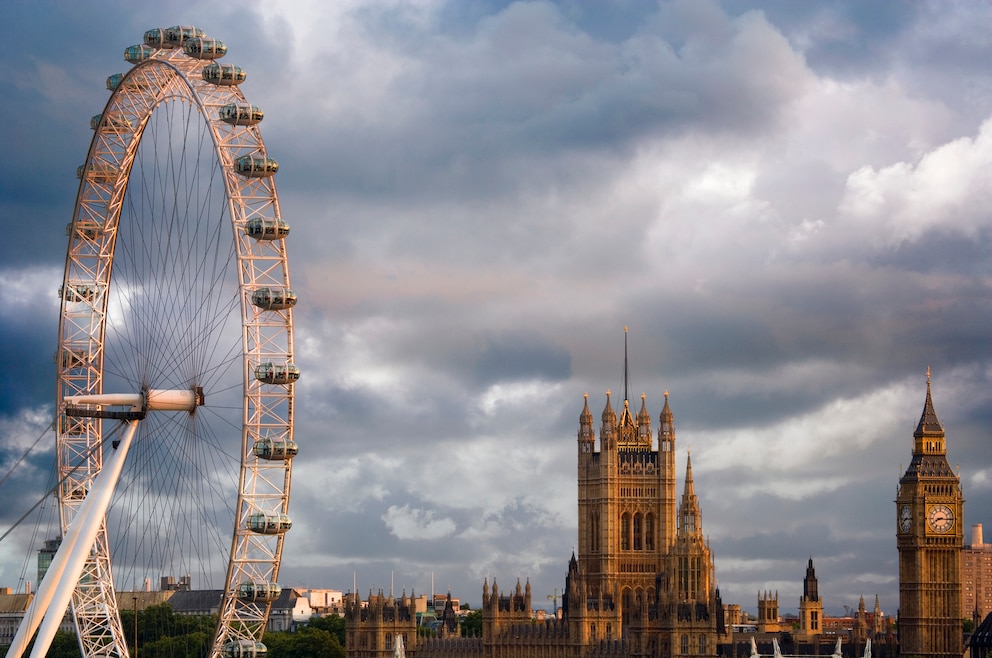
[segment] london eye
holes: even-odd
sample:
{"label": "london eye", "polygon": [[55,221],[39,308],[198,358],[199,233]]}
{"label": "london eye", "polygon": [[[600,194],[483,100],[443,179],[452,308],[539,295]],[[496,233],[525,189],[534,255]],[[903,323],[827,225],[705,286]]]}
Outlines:
{"label": "london eye", "polygon": [[191,26],[147,30],[141,43],[124,50],[131,69],[106,79],[110,97],[103,111],[90,121],[95,134],[78,174],[79,189],[68,234],[56,359],[56,462],[62,544],[7,655],[19,657],[38,628],[34,655],[43,655],[69,604],[84,656],[128,656],[127,634],[120,621],[121,591],[149,590],[151,582],[222,591],[211,656],[255,656],[266,652],[262,640],[271,604],[282,593],[278,580],[285,533],[292,525],[288,512],[294,440],[294,383],[301,375],[294,362],[292,309],[297,299],[292,291],[285,243],[290,227],[281,217],[274,179],[279,164],[267,152],[259,128],[264,111],[247,102],[239,86],[247,77],[242,67],[221,62],[226,45]]}

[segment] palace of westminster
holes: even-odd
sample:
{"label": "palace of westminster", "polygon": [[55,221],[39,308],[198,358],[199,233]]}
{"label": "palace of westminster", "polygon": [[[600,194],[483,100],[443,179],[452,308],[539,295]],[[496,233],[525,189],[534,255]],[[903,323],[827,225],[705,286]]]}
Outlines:
{"label": "palace of westminster", "polygon": [[[413,658],[584,658],[615,657],[690,658],[751,655],[751,644],[741,629],[752,632],[761,654],[773,654],[771,638],[782,641],[782,653],[831,656],[838,634],[828,628],[811,558],[807,569],[796,627],[779,621],[777,593],[759,594],[757,623],[742,627],[740,605],[723,605],[716,581],[713,558],[703,530],[690,457],[686,460],[681,498],[677,496],[674,419],[666,391],[656,436],[643,394],[636,414],[625,392],[616,409],[608,391],[597,436],[587,394],[580,416],[577,439],[578,485],[578,546],[568,563],[560,614],[553,619],[534,621],[530,583],[505,591],[487,580],[482,587],[482,636],[461,638],[449,599],[436,637],[418,636],[413,598],[371,593],[366,601],[352,596],[345,606],[348,657],[384,658],[402,653]],[[959,478],[947,461],[944,431],[933,408],[928,371],[924,408],[915,432],[911,463],[899,481],[896,502],[896,538],[899,560],[899,610],[897,624],[883,623],[876,596],[874,612],[867,612],[862,598],[852,633],[844,641],[843,655],[911,656],[921,658],[960,658],[963,654],[963,616],[982,621],[992,598],[992,551],[979,550],[978,564],[967,564],[968,579],[963,579],[963,500]],[[973,539],[982,548],[981,527],[976,525]],[[992,613],[981,628],[992,625]]]}

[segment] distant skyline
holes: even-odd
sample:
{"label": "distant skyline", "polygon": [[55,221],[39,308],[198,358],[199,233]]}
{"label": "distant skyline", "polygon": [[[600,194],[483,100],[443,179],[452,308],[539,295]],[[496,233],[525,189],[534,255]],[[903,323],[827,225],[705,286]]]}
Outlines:
{"label": "distant skyline", "polygon": [[[192,23],[228,44],[227,60],[246,68],[245,94],[266,111],[262,130],[268,150],[281,163],[277,181],[283,217],[293,226],[289,244],[296,308],[298,439],[305,458],[296,462],[282,585],[377,590],[448,591],[478,607],[484,578],[505,588],[529,579],[538,603],[562,588],[576,537],[576,432],[585,392],[598,425],[607,390],[622,391],[624,326],[629,326],[631,398],[645,394],[655,433],[666,389],[676,420],[680,495],[687,449],[723,600],[754,612],[759,591],[778,591],[781,614],[797,612],[807,560],[812,556],[828,615],[879,597],[885,615],[898,612],[895,487],[908,462],[931,367],[934,404],[964,490],[966,542],[975,522],[992,528],[992,249],[992,4],[982,3],[676,1],[536,2],[389,0],[212,3],[175,0],[154,6],[104,0],[81,4],[45,0],[0,6],[7,47],[0,53],[3,243],[0,264],[0,340],[8,375],[0,396],[0,467],[4,473],[52,420],[59,288],[80,163],[92,138],[88,122],[106,103],[105,78],[128,67],[121,54],[150,28]],[[17,487],[0,487],[0,524],[8,528],[47,487],[53,438],[17,470]],[[18,532],[0,544],[0,586],[16,586],[25,554],[45,539]]]}

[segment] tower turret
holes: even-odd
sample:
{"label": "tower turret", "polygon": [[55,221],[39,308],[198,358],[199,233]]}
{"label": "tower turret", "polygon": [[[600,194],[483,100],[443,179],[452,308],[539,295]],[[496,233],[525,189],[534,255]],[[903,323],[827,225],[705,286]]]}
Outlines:
{"label": "tower turret", "polygon": [[800,600],[800,635],[813,636],[822,635],[822,616],[823,604],[818,595],[818,583],[811,556],[810,556],[803,584],[803,594]]}
{"label": "tower turret", "polygon": [[951,468],[946,455],[945,432],[937,417],[932,399],[929,367],[923,412],[913,434],[913,450],[910,465],[899,481],[896,500],[897,512],[896,526],[900,584],[899,625],[900,653],[928,658],[958,658],[962,653],[961,558],[964,538],[962,525],[964,500],[961,491],[959,477]]}

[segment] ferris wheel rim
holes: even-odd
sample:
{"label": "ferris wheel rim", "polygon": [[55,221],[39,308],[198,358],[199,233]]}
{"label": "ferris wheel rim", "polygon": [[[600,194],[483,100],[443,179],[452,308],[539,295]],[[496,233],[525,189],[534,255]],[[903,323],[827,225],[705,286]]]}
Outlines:
{"label": "ferris wheel rim", "polygon": [[[177,99],[196,105],[196,114],[209,128],[217,163],[222,172],[236,257],[242,333],[241,379],[243,387],[241,455],[237,499],[223,599],[212,655],[219,655],[223,644],[260,642],[271,604],[271,597],[239,593],[242,584],[275,583],[280,571],[284,533],[279,532],[274,539],[249,527],[253,514],[287,516],[293,454],[258,456],[254,444],[276,437],[283,447],[293,442],[293,380],[293,324],[288,259],[281,239],[248,234],[253,220],[279,228],[283,226],[273,177],[253,175],[259,161],[264,169],[270,162],[257,125],[230,125],[221,118],[222,107],[247,104],[237,85],[213,85],[202,70],[212,63],[194,58],[178,49],[158,48],[118,79],[99,121],[83,168],[69,235],[60,306],[56,401],[58,410],[57,457],[59,469],[76,469],[83,459],[90,478],[101,469],[101,451],[94,449],[104,438],[100,430],[89,427],[83,432],[86,444],[72,444],[67,437],[75,436],[77,422],[65,412],[64,399],[80,391],[103,393],[108,304],[115,253],[117,224],[145,124],[162,103]],[[104,593],[114,591],[109,550],[98,539],[95,561],[105,560],[106,583],[101,583],[101,604],[109,609],[105,620],[81,625],[78,610],[87,606],[87,595],[79,585],[72,599],[79,636],[91,634],[94,647],[123,640],[116,603]],[[87,480],[78,479],[61,488],[59,498],[63,531],[71,520]],[[258,481],[268,482],[264,506],[254,495]],[[248,567],[238,561],[253,551],[252,563],[268,560],[268,567]],[[282,477],[258,475],[265,466]],[[85,353],[78,348],[85,338]],[[139,128],[129,117],[138,118]]]}

